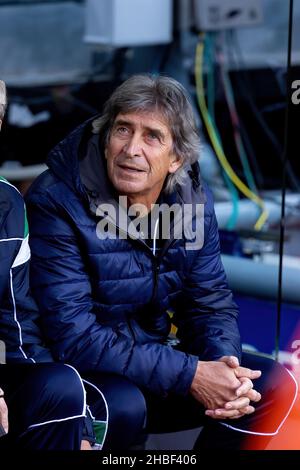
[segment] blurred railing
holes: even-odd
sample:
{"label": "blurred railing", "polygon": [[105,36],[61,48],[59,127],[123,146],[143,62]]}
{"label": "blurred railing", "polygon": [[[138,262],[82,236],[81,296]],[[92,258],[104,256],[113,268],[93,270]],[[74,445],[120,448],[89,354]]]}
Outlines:
{"label": "blurred railing", "polygon": [[0,175],[12,182],[17,181],[21,181],[34,179],[47,169],[47,166],[44,164],[38,164],[34,165],[24,166],[18,161],[6,161],[0,168]]}

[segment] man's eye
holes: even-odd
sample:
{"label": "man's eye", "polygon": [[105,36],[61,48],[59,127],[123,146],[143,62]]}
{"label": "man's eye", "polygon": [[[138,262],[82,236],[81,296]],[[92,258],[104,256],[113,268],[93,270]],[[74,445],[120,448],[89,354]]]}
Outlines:
{"label": "man's eye", "polygon": [[121,134],[124,134],[128,132],[128,129],[125,127],[121,126],[117,128],[117,132]]}
{"label": "man's eye", "polygon": [[150,139],[151,140],[159,140],[158,135],[154,133],[149,133],[148,136]]}

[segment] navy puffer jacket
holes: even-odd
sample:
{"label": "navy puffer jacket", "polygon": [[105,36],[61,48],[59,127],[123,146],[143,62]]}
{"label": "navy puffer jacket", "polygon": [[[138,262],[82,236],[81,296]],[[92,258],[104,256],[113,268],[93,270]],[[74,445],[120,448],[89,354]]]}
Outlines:
{"label": "navy puffer jacket", "polygon": [[[210,192],[200,184],[198,164],[188,170],[188,181],[163,201],[193,204],[205,202],[204,245],[200,250],[186,250],[186,239],[169,239],[157,257],[141,238],[132,233],[125,239],[120,237],[100,239],[97,230],[101,216],[97,214],[97,206],[101,203],[117,204],[114,193],[106,174],[105,162],[98,147],[98,137],[91,133],[91,121],[78,128],[54,149],[48,159],[49,169],[36,180],[27,197],[32,251],[32,288],[39,306],[51,349],[57,360],[71,363],[81,371],[96,370],[123,375],[141,387],[161,395],[171,392],[179,394],[188,393],[199,360],[213,360],[225,355],[240,356],[240,341],[237,323],[237,309],[228,286],[220,258],[218,231]],[[167,310],[174,311],[173,322],[178,328],[180,347],[176,349],[164,343],[170,327]]]}

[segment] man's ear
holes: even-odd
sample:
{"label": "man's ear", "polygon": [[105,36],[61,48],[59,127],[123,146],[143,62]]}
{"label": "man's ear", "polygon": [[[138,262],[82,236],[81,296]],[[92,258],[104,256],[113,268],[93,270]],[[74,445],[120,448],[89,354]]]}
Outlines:
{"label": "man's ear", "polygon": [[2,124],[2,120],[0,118],[0,132],[1,130]]}
{"label": "man's ear", "polygon": [[183,162],[183,158],[175,154],[174,153],[171,157],[171,161],[169,167],[169,173],[174,173],[182,166]]}

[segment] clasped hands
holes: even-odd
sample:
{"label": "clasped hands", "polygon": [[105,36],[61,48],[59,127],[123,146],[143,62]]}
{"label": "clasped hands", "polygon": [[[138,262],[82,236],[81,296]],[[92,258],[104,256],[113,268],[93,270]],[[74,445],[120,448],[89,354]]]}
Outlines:
{"label": "clasped hands", "polygon": [[252,380],[259,378],[261,375],[261,371],[257,370],[256,371],[240,366],[238,359],[234,356],[224,356],[217,361],[199,361],[194,379],[193,380],[190,391],[194,398],[203,404],[206,409],[205,414],[214,419],[237,419],[244,415],[253,413],[255,409],[249,402],[258,402],[261,398],[260,393],[254,390]]}

